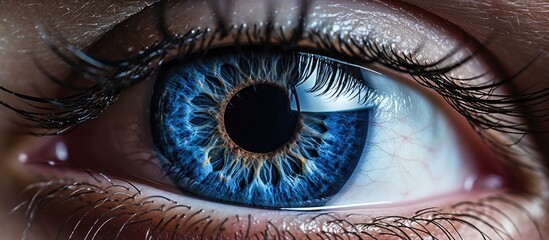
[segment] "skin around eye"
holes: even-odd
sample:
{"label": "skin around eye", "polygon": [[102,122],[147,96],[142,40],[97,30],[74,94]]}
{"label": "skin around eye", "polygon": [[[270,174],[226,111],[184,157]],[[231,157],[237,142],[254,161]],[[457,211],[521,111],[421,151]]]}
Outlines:
{"label": "skin around eye", "polygon": [[[70,136],[66,139],[51,139],[57,146],[58,140],[62,143],[66,143],[69,150],[68,153],[70,158],[85,159],[92,159],[95,157],[106,160],[110,165],[105,164],[102,170],[106,172],[112,169],[118,169],[111,172],[117,172],[120,170],[135,169],[129,165],[144,166],[141,164],[151,164],[152,161],[145,161],[129,163],[122,162],[116,167],[112,167],[113,159],[121,159],[130,155],[132,155],[131,159],[146,159],[155,155],[151,152],[143,151],[132,151],[138,149],[142,149],[151,143],[144,140],[139,139],[135,136],[142,136],[147,134],[138,122],[140,122],[139,117],[128,117],[130,112],[134,111],[137,112],[137,109],[131,110],[133,108],[138,108],[143,107],[143,101],[145,104],[150,101],[147,96],[147,90],[142,90],[143,89],[152,89],[149,83],[143,83],[142,86],[147,85],[147,88],[141,88],[141,91],[136,91],[141,94],[126,98],[126,104],[129,98],[134,107],[113,107],[113,109],[117,109],[119,111],[113,110],[105,115],[120,115],[124,120],[120,122],[114,121],[109,124],[101,126],[105,120],[99,120],[94,123],[87,129],[87,127],[83,127],[76,132],[72,137]],[[253,215],[253,220],[257,222],[259,227],[260,224],[267,225],[265,219],[273,220],[277,217],[267,217],[270,213],[259,211],[240,209],[234,211],[244,213],[238,217],[232,215],[219,213],[217,217],[208,226],[216,226],[209,228],[201,228],[215,234],[215,227],[226,226],[226,225],[221,225],[223,219],[230,219],[226,222],[233,225],[228,225],[227,229],[242,230],[241,225],[245,225],[250,226],[249,221],[241,220]],[[96,129],[106,129],[113,130],[109,133],[103,134],[99,134],[97,139],[107,140],[118,143],[106,148],[99,147],[103,152],[92,157],[75,154],[76,156],[71,153],[75,152],[80,152],[85,153],[85,150],[89,150],[91,145],[93,149],[93,144],[75,144],[81,146],[75,147],[71,143],[82,143],[84,133],[89,134],[95,132],[100,132]],[[279,218],[279,223],[286,223],[290,225],[300,226],[287,228],[287,232],[299,232],[303,235],[306,229],[312,229],[311,233],[316,231],[314,226],[319,224],[325,226],[328,221],[321,221],[317,222],[309,220],[316,219],[312,216],[317,216],[321,214],[305,214],[295,218],[302,222],[298,223],[283,217]],[[209,215],[202,213],[213,209],[213,211],[217,213],[216,209],[224,209],[223,205],[210,204],[200,203],[202,200],[190,199],[183,204],[186,204],[192,205],[192,211],[181,211],[186,214],[206,218],[212,218],[213,213]],[[347,219],[354,222],[363,221],[370,221],[372,220],[365,216],[373,216],[385,214],[390,211],[385,209],[382,211],[373,211],[366,212],[363,210],[359,210],[353,209],[355,213],[360,213],[361,217],[353,220],[353,218],[349,218]],[[144,185],[138,184],[139,189],[144,189],[143,193],[146,195],[153,195],[158,194],[167,196],[171,199],[179,199],[178,195],[168,193],[155,189],[151,189]],[[151,172],[156,171],[146,167],[143,171],[143,175],[138,174],[139,170],[126,177],[131,178],[137,178],[152,179],[148,176],[156,175],[154,177],[158,179],[162,182],[166,182],[166,180]],[[103,183],[95,183],[100,186],[91,193],[90,192],[91,197],[88,200],[95,198],[100,199],[105,196],[98,190],[103,190],[109,186],[108,180],[103,179]],[[132,203],[136,203],[131,206],[131,211],[137,211],[136,209],[139,205],[137,199],[145,201],[148,198],[144,196],[142,197],[139,196],[134,198],[130,198]],[[62,159],[63,154],[59,154],[62,150],[58,151],[55,151],[49,155],[40,154],[40,156],[52,156],[52,159]],[[433,204],[426,205],[418,204],[418,209],[422,207],[426,207],[434,205],[439,205],[443,206],[446,202],[442,201],[434,201]],[[330,217],[341,219],[347,213],[339,212],[337,213],[330,213]],[[158,203],[175,205],[167,201],[163,202],[159,197],[152,197]],[[473,194],[473,195],[462,196],[464,200],[473,198],[474,199],[478,198],[478,195]],[[77,176],[76,179],[85,179],[86,181],[97,182],[85,176]],[[255,228],[250,231],[255,234],[259,234],[261,228]],[[122,153],[117,156],[106,156],[111,152]],[[328,228],[336,232],[344,228],[340,228],[332,226],[332,228]],[[169,229],[168,234],[172,234],[178,230],[170,229],[171,226],[166,228]],[[515,211],[516,215],[520,218],[524,218],[526,217],[520,214],[520,211]],[[136,193],[132,190],[119,190],[120,192],[131,193]],[[185,234],[182,232],[193,228],[181,228],[180,234]],[[47,145],[44,148],[46,152],[50,149],[51,151],[51,145]],[[373,231],[373,230],[363,226],[366,232]],[[62,182],[58,184],[54,184],[51,186],[64,186]],[[148,209],[153,209],[152,205],[145,204]],[[390,209],[398,215],[400,210]],[[432,218],[432,215],[427,214],[424,219]],[[155,184],[145,180],[143,180],[151,185],[157,186]],[[135,228],[128,227],[132,231],[138,232]],[[136,116],[142,116],[147,114],[137,113]],[[90,164],[88,167],[101,168]],[[111,207],[115,205],[106,204],[102,205]],[[208,221],[198,222],[205,225]],[[100,218],[108,215],[104,215],[98,214]],[[100,141],[100,140],[89,141],[89,143]],[[99,217],[97,215],[91,214],[89,216]],[[124,142],[126,144],[117,144],[120,142]],[[432,231],[440,231],[440,229],[435,229]],[[34,159],[31,153],[30,158]],[[161,218],[167,221],[168,218]],[[110,151],[113,147],[115,151]],[[101,165],[100,160],[97,165]],[[121,139],[125,139],[125,141],[120,141]],[[141,219],[141,217],[137,217],[136,219]],[[190,226],[192,224],[186,221]],[[165,208],[159,207],[160,210]],[[144,214],[149,217],[153,216]],[[118,222],[118,226],[122,223]],[[351,227],[355,227],[358,225],[354,225]],[[243,237],[246,233],[242,233]],[[296,234],[296,236],[304,236]],[[409,213],[401,213],[404,214],[411,214]],[[97,127],[90,127],[94,125]],[[119,134],[114,134],[112,133],[121,133]],[[482,208],[477,205],[476,207]],[[116,222],[115,220],[110,223]],[[81,188],[77,188],[79,191]],[[111,122],[107,120],[106,122]],[[153,206],[158,207],[158,205]],[[117,105],[121,106],[122,104]],[[489,231],[490,229],[485,230]]]}

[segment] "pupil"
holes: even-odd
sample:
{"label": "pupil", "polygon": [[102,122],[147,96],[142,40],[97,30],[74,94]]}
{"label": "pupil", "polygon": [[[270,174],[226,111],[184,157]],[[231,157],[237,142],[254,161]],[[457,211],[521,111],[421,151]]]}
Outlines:
{"label": "pupil", "polygon": [[244,88],[232,96],[225,110],[224,119],[225,128],[230,138],[240,147],[248,151],[258,153],[267,153],[275,150],[283,146],[292,138],[295,133],[298,120],[298,113],[290,110],[289,96],[283,88],[278,86],[267,84],[255,84]]}

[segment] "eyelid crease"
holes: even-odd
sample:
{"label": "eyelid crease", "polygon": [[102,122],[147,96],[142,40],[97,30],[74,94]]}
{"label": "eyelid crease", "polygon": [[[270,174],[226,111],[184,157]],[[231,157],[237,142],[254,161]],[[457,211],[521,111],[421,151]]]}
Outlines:
{"label": "eyelid crease", "polygon": [[[420,76],[419,80],[423,81],[425,77],[425,84],[430,88],[435,88],[438,92],[445,93],[445,97],[449,97],[449,100],[453,106],[463,109],[463,111],[471,111],[467,108],[472,108],[477,105],[484,113],[488,113],[492,110],[500,107],[503,111],[503,107],[496,106],[492,107],[489,106],[485,107],[483,106],[495,103],[502,105],[509,106],[519,103],[526,103],[526,107],[544,103],[543,102],[547,99],[547,94],[549,91],[546,89],[540,90],[539,92],[520,95],[513,98],[506,95],[496,95],[497,99],[493,99],[482,101],[484,97],[494,95],[493,93],[489,94],[481,94],[479,97],[472,93],[470,98],[467,94],[462,99],[458,98],[453,98],[455,94],[445,91],[445,88],[451,86],[464,91],[473,90],[487,90],[493,87],[497,87],[505,85],[506,82],[510,82],[523,71],[522,70],[512,76],[502,81],[498,81],[490,84],[490,87],[484,86],[470,86],[464,87],[456,84],[442,85],[432,84],[433,81],[424,76]],[[95,92],[92,94],[81,94],[84,96],[78,104],[82,102],[86,103],[87,100],[97,97],[101,103],[96,102],[92,104],[91,100],[87,106],[73,105],[79,108],[94,109],[94,105],[97,110],[106,108],[116,100],[116,97],[112,98],[105,98],[110,94],[118,95],[118,94],[122,93],[125,88],[131,87],[134,83],[129,83],[127,82],[120,85],[124,87],[119,87],[120,82],[125,82],[124,78],[118,78],[119,82],[115,81],[113,77],[110,81],[108,77],[106,82],[112,82],[104,85],[99,85],[99,89],[105,87],[105,92]],[[145,65],[145,60],[141,61],[142,65],[135,64],[132,69],[132,63],[136,63],[140,55],[136,55],[136,58],[119,61],[100,61],[100,63],[108,64],[110,66],[114,66],[115,69],[121,66],[122,71],[127,71],[125,77],[133,75],[130,71],[140,72],[139,68],[143,67]],[[64,130],[59,131],[56,129],[50,133],[57,134],[64,134],[71,130],[73,126],[83,123],[92,118],[85,118],[80,122],[75,123],[70,121],[74,116],[67,116],[65,114],[74,112],[69,110],[64,110],[61,118],[57,120],[63,128],[67,126],[72,126]],[[70,44],[68,44],[55,45],[64,52],[60,52],[61,55],[66,54],[72,59],[76,57],[78,64],[79,59],[86,63],[91,63],[91,56],[87,54],[81,55],[76,51],[81,51],[77,49],[71,50]],[[499,119],[483,119],[482,113],[479,113],[479,119],[469,119],[472,123],[473,126],[481,126],[477,128],[492,128]],[[69,103],[75,101],[72,99],[58,103],[58,99],[49,99],[37,98],[35,100],[44,101],[52,105],[54,108],[66,104],[68,105],[60,109],[71,109]],[[144,54],[144,59],[148,52],[149,55],[159,54],[154,57],[149,59],[160,59],[159,62],[163,62],[163,58],[162,54],[166,54],[166,52],[154,52],[160,49],[155,49],[155,45],[143,50]],[[34,120],[41,117],[42,112],[37,112],[38,114],[34,115],[22,109],[13,109],[21,114],[26,118],[34,122]],[[413,221],[418,220],[432,221],[432,218],[422,218],[418,217],[417,219],[407,217],[391,216],[395,219],[399,219],[399,223],[405,224],[404,223],[409,220]],[[519,117],[523,116],[523,111],[518,111],[518,106],[507,112],[502,113],[512,115]],[[531,130],[525,131],[523,130],[528,126],[524,125],[524,128],[520,128],[516,129],[516,133],[521,134],[537,133]],[[494,143],[495,148],[502,147],[501,151],[507,154],[511,152],[506,145],[501,145]],[[354,60],[358,63],[363,63],[360,61],[356,61],[356,59],[347,57],[342,54],[334,54],[333,57],[341,57],[341,59],[346,59],[352,61]],[[212,42],[208,42],[207,38],[199,38],[205,41],[194,40],[194,41],[209,47]],[[121,90],[118,92],[112,92],[106,91],[109,87],[106,86],[112,83],[111,87],[116,86]],[[337,48],[338,44],[328,44],[322,43],[325,49],[333,49]],[[157,226],[158,228],[152,230],[152,234],[156,233],[157,229],[165,228],[168,224],[163,225],[159,223]],[[469,106],[461,107],[462,101],[470,99],[471,103]],[[48,126],[41,125],[39,128],[40,130],[44,129],[49,131],[53,129]],[[101,113],[88,112],[85,114],[80,115],[82,116],[93,115],[97,114],[98,117]],[[188,34],[189,40],[194,37],[198,37],[198,35]],[[46,209],[46,207],[31,208],[37,211],[41,209]],[[339,40],[342,45],[338,46],[345,48],[344,41]],[[331,55],[324,51],[317,51],[325,55]],[[538,225],[534,222],[539,234],[541,234]],[[141,79],[136,80],[135,83],[148,78],[148,76]],[[487,141],[492,141],[492,137],[486,136]],[[144,219],[146,215],[139,215],[139,219]],[[538,169],[538,168],[531,166],[525,166],[531,169]],[[441,222],[451,221],[449,220],[440,218]],[[518,122],[508,122],[512,125],[519,124]],[[343,219],[341,222],[336,222],[336,224],[345,224]],[[52,119],[43,119],[43,122],[47,122]],[[54,187],[60,187],[64,186],[63,184],[59,184]],[[216,32],[218,31],[210,30],[208,34]],[[271,45],[275,45],[277,43],[271,42],[267,42]],[[396,232],[400,231],[397,228],[392,228]],[[154,63],[151,69],[154,73]],[[75,96],[75,100],[80,98],[80,96]],[[52,38],[59,39],[60,35]],[[513,146],[517,145],[514,143],[508,143]],[[1,89],[6,92],[10,90],[7,89]],[[0,102],[7,107],[11,106]],[[389,221],[394,219],[389,218],[385,218]],[[510,129],[502,128],[502,131]],[[390,226],[385,225],[384,227],[390,228]],[[67,183],[66,186],[74,183]],[[72,122],[67,125],[67,121]],[[315,52],[310,49],[309,48],[310,52]],[[523,70],[528,69],[525,66]],[[509,130],[515,130],[513,127]],[[479,130],[482,136],[482,130]],[[105,196],[103,194],[97,197]],[[170,223],[171,219],[166,221]],[[421,228],[415,230],[421,231]],[[153,211],[152,208],[147,210]],[[429,208],[424,211],[428,212]],[[111,103],[109,99],[113,99]],[[467,205],[467,203],[463,203],[461,204]],[[541,235],[539,239],[543,239]],[[147,68],[142,71],[147,71]],[[145,213],[145,210],[140,213]],[[476,214],[476,211],[471,214]],[[501,225],[496,223],[496,226]],[[329,37],[323,36],[327,39]],[[229,38],[232,35],[228,35]],[[90,58],[87,61],[86,58]],[[95,80],[92,77],[91,80]],[[480,102],[474,102],[475,100]],[[524,155],[520,154],[518,155],[522,156]],[[524,165],[520,166],[524,168]],[[97,188],[103,190],[105,189],[99,188]],[[510,219],[512,223],[513,219]],[[97,229],[98,232],[101,229]],[[505,234],[503,235],[507,236],[509,235]],[[454,217],[456,216],[448,215]],[[397,234],[393,232],[392,234]],[[49,134],[50,132],[45,133]]]}
{"label": "eyelid crease", "polygon": [[[52,110],[60,111],[50,115],[48,119],[41,119],[41,112],[17,111],[24,118],[38,123],[37,128],[52,131],[44,133],[38,133],[38,135],[63,134],[71,130],[74,126],[96,117],[113,102],[122,91],[138,82],[149,78],[165,62],[164,58],[168,55],[170,50],[176,50],[181,60],[195,51],[202,51],[207,52],[214,39],[221,37],[218,30],[209,29],[202,31],[196,28],[182,35],[174,34],[148,48],[140,51],[134,56],[127,59],[115,61],[103,61],[94,58],[69,43],[55,32],[51,37],[44,33],[45,40],[55,54],[73,68],[79,75],[95,84],[78,94],[60,99],[36,98],[43,102],[49,103]],[[371,39],[363,39],[366,49],[360,49],[358,41],[350,39],[364,57],[358,60],[356,54],[351,58],[347,57],[345,60],[367,64],[378,62],[395,70],[426,78],[440,77],[459,65],[436,68],[436,63],[430,64],[421,64],[410,56],[401,57],[389,47],[379,46],[375,43],[370,43]],[[351,51],[350,45],[339,38],[339,49],[330,42],[329,36],[320,34],[320,30],[312,30],[302,33],[318,38],[313,40],[320,49],[343,52],[344,47]],[[304,38],[295,36],[289,37],[285,36],[282,29],[273,29],[276,40],[272,42],[263,40],[263,46],[267,49],[278,43],[285,49],[300,49],[287,44],[292,44],[288,39]],[[249,41],[256,39],[263,39],[260,34],[263,34],[257,25],[253,25],[253,37],[247,30],[246,35]],[[232,28],[231,34],[243,35],[243,24],[239,29]],[[37,101],[31,96],[25,95],[20,97],[32,102]],[[58,47],[53,42],[53,38],[59,39],[63,46]],[[82,99],[87,100],[76,105],[70,103]],[[80,113],[75,116],[66,113],[75,111]],[[335,54],[339,58],[345,58],[345,54]],[[49,79],[55,82],[62,82],[58,79]],[[84,111],[91,108],[98,111]],[[80,121],[71,121],[71,117]],[[201,45],[196,50],[198,41]],[[306,50],[315,53],[311,48]],[[267,32],[269,24],[265,24]],[[236,40],[241,36],[233,36]],[[442,63],[445,59],[441,59],[438,63]],[[50,125],[43,125],[47,121]]]}

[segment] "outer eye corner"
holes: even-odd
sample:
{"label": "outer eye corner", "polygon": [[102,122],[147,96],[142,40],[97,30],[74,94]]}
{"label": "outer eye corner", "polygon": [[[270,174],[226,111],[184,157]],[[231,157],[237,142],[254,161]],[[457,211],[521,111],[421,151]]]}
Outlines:
{"label": "outer eye corner", "polygon": [[[462,149],[464,132],[450,124],[449,116],[411,84],[403,84],[383,73],[333,58],[297,51],[274,51],[261,52],[245,48],[227,53],[213,46],[210,53],[199,52],[200,58],[163,64],[156,80],[148,82],[145,104],[135,104],[124,95],[118,115],[124,115],[128,109],[145,109],[146,122],[136,125],[150,129],[150,141],[138,147],[145,148],[160,156],[147,158],[137,155],[159,169],[151,174],[148,165],[138,166],[125,160],[136,158],[109,147],[103,148],[91,145],[104,140],[103,146],[126,138],[113,133],[98,133],[105,130],[96,124],[110,121],[99,119],[72,137],[68,152],[80,151],[85,146],[103,153],[79,153],[76,158],[82,160],[83,166],[93,166],[95,158],[107,159],[98,168],[166,192],[174,199],[197,203],[208,202],[222,211],[226,208],[235,209],[252,208],[248,211],[277,210],[311,213],[362,209],[391,208],[405,205],[411,209],[418,203],[465,192],[499,191],[505,188],[506,176],[490,168],[486,176],[473,161],[478,160],[474,149]],[[118,152],[116,156],[107,156],[109,152]]]}

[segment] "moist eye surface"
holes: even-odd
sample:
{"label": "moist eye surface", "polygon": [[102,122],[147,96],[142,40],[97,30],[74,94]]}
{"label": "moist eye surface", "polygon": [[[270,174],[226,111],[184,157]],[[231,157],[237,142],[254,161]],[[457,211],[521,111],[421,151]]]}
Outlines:
{"label": "moist eye surface", "polygon": [[[263,52],[246,51],[236,54],[209,55],[201,59],[173,64],[162,72],[156,84],[151,105],[151,126],[155,143],[164,158],[166,171],[176,186],[184,192],[207,199],[247,206],[273,208],[322,206],[337,194],[350,177],[361,157],[368,134],[368,121],[370,110],[365,108],[303,112],[293,106],[300,103],[294,91],[295,87],[311,76],[313,70],[335,73],[339,69],[326,58],[319,62],[313,54],[306,57],[298,52]],[[341,85],[337,81],[344,79],[351,81],[353,74],[337,73],[328,81],[322,81],[328,85]],[[318,93],[309,92],[304,94],[313,95],[312,100]]]}
{"label": "moist eye surface", "polygon": [[268,153],[276,150],[291,142],[291,138],[295,136],[299,118],[299,112],[291,110],[289,98],[287,91],[281,86],[263,83],[255,84],[251,84],[236,92],[230,99],[228,103],[225,107],[223,117],[223,124],[228,135],[232,141],[243,149],[255,153]]}

